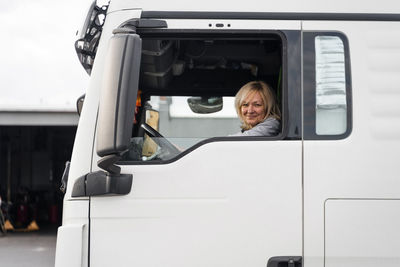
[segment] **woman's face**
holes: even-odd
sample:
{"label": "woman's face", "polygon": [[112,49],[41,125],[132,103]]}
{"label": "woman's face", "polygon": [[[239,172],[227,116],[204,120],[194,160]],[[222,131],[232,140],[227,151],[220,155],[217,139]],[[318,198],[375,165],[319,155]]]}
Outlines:
{"label": "woman's face", "polygon": [[266,113],[266,108],[264,103],[259,92],[252,92],[254,93],[250,93],[248,97],[244,100],[241,106],[241,111],[244,122],[252,127],[263,121],[264,118]]}

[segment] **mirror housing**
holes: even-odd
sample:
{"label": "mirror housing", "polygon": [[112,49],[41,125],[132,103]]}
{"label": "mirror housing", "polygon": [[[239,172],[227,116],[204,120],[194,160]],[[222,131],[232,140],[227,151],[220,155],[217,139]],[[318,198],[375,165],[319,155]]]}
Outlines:
{"label": "mirror housing", "polygon": [[219,111],[222,110],[223,106],[223,102],[222,97],[189,97],[187,101],[190,108],[194,113],[205,114],[214,113]]}
{"label": "mirror housing", "polygon": [[[98,166],[111,173],[116,174],[119,172],[119,167],[113,165],[120,157],[123,152],[127,150],[130,143],[131,133],[138,89],[141,52],[142,41],[136,33],[123,32],[114,35],[110,40],[105,63],[104,73],[99,108],[97,135],[97,154],[104,159],[99,159]],[[110,159],[115,157],[115,160]]]}

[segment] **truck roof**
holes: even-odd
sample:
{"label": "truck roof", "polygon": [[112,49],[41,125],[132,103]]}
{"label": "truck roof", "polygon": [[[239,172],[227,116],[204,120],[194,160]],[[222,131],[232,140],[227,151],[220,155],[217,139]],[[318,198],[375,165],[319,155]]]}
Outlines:
{"label": "truck roof", "polygon": [[120,10],[135,9],[140,9],[144,11],[196,12],[255,12],[278,13],[340,13],[349,14],[353,13],[370,14],[400,14],[400,5],[398,0],[384,0],[378,1],[366,0],[340,0],[332,1],[310,0],[257,0],[235,1],[226,1],[204,0],[199,1],[177,0],[159,0],[155,1],[147,0],[112,0],[108,11],[111,12]]}

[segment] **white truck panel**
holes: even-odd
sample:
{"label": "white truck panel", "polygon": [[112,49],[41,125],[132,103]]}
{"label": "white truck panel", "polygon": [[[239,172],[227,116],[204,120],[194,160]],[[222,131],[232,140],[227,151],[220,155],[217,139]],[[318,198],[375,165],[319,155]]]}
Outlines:
{"label": "white truck panel", "polygon": [[84,224],[71,224],[59,227],[57,236],[57,240],[55,262],[55,266],[60,267],[74,267],[87,266],[87,264],[83,261],[88,258],[83,257],[84,245],[88,245],[83,242],[84,237],[83,230],[85,226]]}
{"label": "white truck panel", "polygon": [[328,199],[325,205],[325,267],[331,267],[340,266],[345,267],[349,266],[356,267],[384,266],[393,267],[400,265],[400,233],[399,229],[400,225],[400,216],[398,216],[400,208],[400,200],[388,199]]}
{"label": "white truck panel", "polygon": [[[302,255],[301,170],[301,141],[265,141],[263,142],[213,142],[200,147],[171,164],[122,166],[122,172],[134,174],[133,188],[129,195],[118,197],[92,197],[91,238],[91,263],[95,266],[135,266],[266,266],[268,259],[273,256],[290,255]],[[114,257],[99,257],[103,251],[109,251]],[[290,163],[290,168],[282,168],[281,162]],[[110,238],[114,242],[107,242]]]}
{"label": "white truck panel", "polygon": [[[304,266],[324,266],[324,204],[327,199],[332,198],[394,199],[400,197],[400,166],[398,162],[400,155],[400,115],[397,111],[398,107],[395,102],[400,103],[400,89],[395,82],[399,78],[400,65],[398,65],[400,46],[396,45],[400,42],[400,38],[397,33],[400,29],[400,22],[347,22],[343,21],[335,22],[317,21],[313,22],[303,22],[303,31],[339,31],[344,33],[349,40],[352,82],[353,127],[351,135],[347,139],[338,141],[304,141]],[[384,39],[381,34],[375,38],[375,32],[385,32]],[[346,227],[352,228],[357,226],[355,222]],[[394,242],[394,236],[387,242]],[[398,218],[398,214],[393,214],[394,218]]]}
{"label": "white truck panel", "polygon": [[357,0],[350,1],[340,0],[333,2],[329,2],[314,0],[299,1],[295,0],[273,1],[266,1],[252,0],[244,2],[240,1],[231,1],[228,3],[224,1],[215,1],[211,0],[199,1],[184,1],[180,0],[160,1],[133,0],[125,1],[117,0],[119,1],[111,1],[110,11],[130,9],[140,9],[152,11],[186,11],[209,12],[216,12],[220,11],[227,12],[303,12],[312,13],[319,12],[350,13],[354,12],[365,13],[400,13],[400,7],[396,0],[386,0],[379,2]]}

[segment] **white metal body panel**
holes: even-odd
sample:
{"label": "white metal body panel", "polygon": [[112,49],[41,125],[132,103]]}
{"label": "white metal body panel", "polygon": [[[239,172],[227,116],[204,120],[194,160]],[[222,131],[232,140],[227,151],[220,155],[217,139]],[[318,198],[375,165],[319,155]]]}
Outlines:
{"label": "white metal body panel", "polygon": [[[303,30],[318,31],[339,31],[345,34],[349,40],[352,82],[352,93],[353,127],[351,135],[347,139],[336,141],[304,141],[304,265],[308,267],[317,266],[324,266],[324,203],[329,198],[336,198],[393,199],[400,198],[400,166],[398,162],[400,155],[400,115],[398,111],[400,100],[400,85],[399,81],[400,65],[400,37],[398,33],[400,29],[400,22],[316,22],[303,22]],[[397,219],[400,214],[393,214]],[[348,225],[350,229],[356,225]]]}
{"label": "white metal body panel", "polygon": [[145,11],[182,11],[225,12],[305,12],[310,13],[317,12],[348,13],[360,12],[361,13],[400,13],[400,7],[397,0],[384,0],[378,3],[374,1],[352,0],[354,1],[339,0],[332,2],[313,0],[306,0],[300,1],[294,0],[272,1],[271,0],[265,1],[256,0],[244,1],[230,1],[229,3],[225,1],[215,1],[211,0],[197,1],[185,1],[179,0],[159,1],[137,0],[113,0],[110,7],[110,11],[130,9],[142,9]]}
{"label": "white metal body panel", "polygon": [[[245,30],[300,30],[301,26],[299,21],[290,21],[268,20],[237,20],[233,19],[227,20],[203,19],[202,20],[196,19],[167,19],[168,29],[204,29],[211,30],[213,29],[221,31],[222,30],[232,30],[234,29]],[[222,23],[226,26],[223,28],[214,26],[218,23]],[[231,27],[227,27],[228,23]],[[210,28],[209,24],[213,25]]]}
{"label": "white metal body panel", "polygon": [[[122,173],[132,173],[134,177],[132,190],[129,195],[109,197],[91,197],[91,266],[244,266],[266,266],[268,259],[273,256],[302,255],[301,169],[301,141],[250,141],[248,142],[216,142],[203,145],[179,160],[169,164],[151,165],[122,166]],[[290,168],[282,168],[281,162],[290,163]]]}
{"label": "white metal body panel", "polygon": [[[79,224],[71,224],[59,227],[57,236],[57,240],[55,262],[55,266],[60,267],[71,267],[88,266],[84,262],[85,258],[83,257],[84,245],[84,230],[85,225]],[[85,241],[85,245],[87,244]]]}
{"label": "white metal body panel", "polygon": [[88,260],[88,246],[89,242],[88,237],[89,229],[88,231],[89,219],[88,217],[89,213],[89,204],[87,200],[84,199],[80,200],[76,200],[64,201],[63,210],[63,225],[58,228],[57,238],[55,267],[72,266],[87,266]]}
{"label": "white metal body panel", "polygon": [[372,267],[376,266],[395,267],[400,266],[400,216],[398,215],[400,210],[400,200],[380,200],[376,199],[372,200],[358,199],[329,199],[325,205],[325,267],[332,267],[338,266],[345,267]]}

